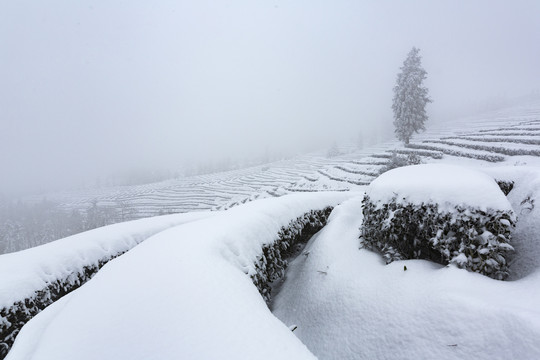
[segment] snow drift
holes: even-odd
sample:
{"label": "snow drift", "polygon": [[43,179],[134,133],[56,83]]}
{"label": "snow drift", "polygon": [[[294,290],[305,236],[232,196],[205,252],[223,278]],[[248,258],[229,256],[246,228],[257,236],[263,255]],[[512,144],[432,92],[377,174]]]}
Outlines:
{"label": "snow drift", "polygon": [[52,303],[90,279],[104,264],[129,250],[147,238],[167,228],[213,215],[209,212],[170,215],[116,224],[72,236],[23,251],[0,256],[0,320],[0,358],[4,357],[11,346],[21,327],[34,316]]}

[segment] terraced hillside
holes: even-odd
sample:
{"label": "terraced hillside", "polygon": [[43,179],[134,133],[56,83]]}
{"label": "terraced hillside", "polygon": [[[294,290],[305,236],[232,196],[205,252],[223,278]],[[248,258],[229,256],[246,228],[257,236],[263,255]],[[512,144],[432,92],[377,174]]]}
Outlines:
{"label": "terraced hillside", "polygon": [[257,198],[279,196],[287,193],[305,191],[336,190],[346,191],[371,182],[380,172],[394,152],[401,155],[415,154],[424,162],[450,161],[454,159],[458,161],[468,160],[483,163],[506,162],[510,165],[518,163],[534,163],[540,160],[540,99],[528,103],[473,117],[458,119],[452,122],[438,123],[431,121],[426,132],[415,136],[410,144],[405,147],[397,141],[390,141],[359,150],[345,144],[340,150],[347,153],[331,158],[326,157],[323,152],[304,155],[287,160],[244,169],[207,175],[184,177],[146,185],[105,188],[84,191],[56,193],[47,195],[48,200],[60,203],[65,210],[86,209],[94,203],[102,206],[124,208],[128,218],[139,218],[163,214],[202,210],[214,210],[225,209]]}

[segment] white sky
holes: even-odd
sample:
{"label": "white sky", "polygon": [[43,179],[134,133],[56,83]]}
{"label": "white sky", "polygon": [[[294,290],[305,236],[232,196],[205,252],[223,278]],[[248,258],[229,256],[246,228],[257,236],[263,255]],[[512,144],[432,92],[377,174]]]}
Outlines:
{"label": "white sky", "polygon": [[326,146],[337,138],[356,135],[362,129],[377,128],[392,121],[391,98],[397,72],[411,46],[419,46],[428,75],[427,85],[434,101],[429,108],[432,119],[436,120],[469,104],[493,97],[523,95],[540,89],[540,1],[457,0],[453,1],[253,1],[119,1],[22,0],[0,2],[0,193],[70,186],[115,172],[137,168],[177,168],[185,162],[227,157],[242,157],[280,149],[301,151]]}

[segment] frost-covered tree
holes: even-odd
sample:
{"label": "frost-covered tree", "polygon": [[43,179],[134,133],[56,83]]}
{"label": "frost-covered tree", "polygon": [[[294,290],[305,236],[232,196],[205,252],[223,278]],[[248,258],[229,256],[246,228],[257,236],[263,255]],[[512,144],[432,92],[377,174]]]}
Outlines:
{"label": "frost-covered tree", "polygon": [[397,77],[396,85],[393,90],[394,94],[392,107],[394,116],[395,133],[398,139],[403,141],[407,145],[413,133],[425,130],[424,122],[428,119],[425,108],[427,103],[432,102],[428,95],[428,89],[423,86],[423,81],[426,77],[427,73],[421,66],[421,58],[419,54],[419,49],[413,47],[409,53]]}
{"label": "frost-covered tree", "polygon": [[327,154],[326,154],[328,158],[332,158],[340,155],[341,154],[338,147],[336,142],[333,142],[332,146],[327,150]]}

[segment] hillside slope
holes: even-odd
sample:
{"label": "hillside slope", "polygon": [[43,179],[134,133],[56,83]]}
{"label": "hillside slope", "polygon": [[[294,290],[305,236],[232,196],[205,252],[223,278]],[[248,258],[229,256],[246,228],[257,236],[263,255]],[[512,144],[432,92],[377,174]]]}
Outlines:
{"label": "hillside slope", "polygon": [[281,196],[289,193],[323,191],[351,191],[368,184],[392,162],[398,157],[405,158],[412,156],[418,161],[426,163],[438,162],[466,164],[475,166],[540,164],[540,100],[530,100],[522,104],[472,117],[445,122],[430,121],[426,132],[415,136],[410,144],[406,147],[396,141],[389,141],[360,149],[354,145],[342,145],[339,149],[340,155],[329,157],[323,152],[303,155],[290,159],[244,169],[205,175],[184,177],[139,186],[123,186],[54,193],[26,198],[17,203],[0,203],[0,253],[9,253],[36,246],[63,237],[109,224],[164,214],[208,210],[224,210],[256,199]]}
{"label": "hillside slope", "polygon": [[[202,210],[215,210],[224,209],[259,198],[278,196],[288,193],[302,191],[341,190],[352,190],[367,184],[377,176],[394,151],[400,154],[416,153],[425,163],[443,160],[447,162],[469,160],[472,164],[482,166],[492,163],[504,163],[512,165],[516,163],[535,163],[540,156],[540,99],[522,104],[476,116],[458,119],[450,122],[438,123],[434,120],[428,123],[426,132],[413,137],[410,145],[406,148],[396,140],[360,149],[350,146],[343,146],[341,155],[330,158],[321,153],[298,156],[291,159],[245,169],[206,175],[184,177],[145,185],[108,188],[47,194],[49,200],[60,203],[62,208],[84,210],[90,207],[94,201],[100,206],[121,207],[134,218],[153,216],[162,214]],[[30,201],[41,201],[43,197],[36,197]]]}

